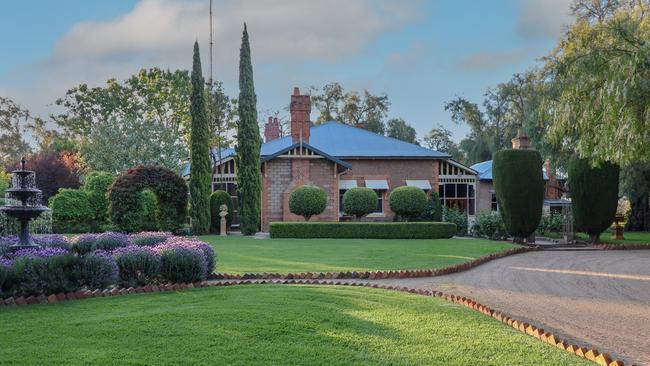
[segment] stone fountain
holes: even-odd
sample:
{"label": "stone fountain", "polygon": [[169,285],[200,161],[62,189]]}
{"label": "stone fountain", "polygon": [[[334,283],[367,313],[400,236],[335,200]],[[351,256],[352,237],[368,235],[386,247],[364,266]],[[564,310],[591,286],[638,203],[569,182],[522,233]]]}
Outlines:
{"label": "stone fountain", "polygon": [[29,222],[50,209],[41,204],[42,198],[42,192],[35,186],[35,171],[30,171],[25,169],[25,156],[21,160],[21,168],[12,172],[12,179],[11,188],[6,190],[5,198],[7,199],[7,204],[0,207],[0,211],[4,212],[7,216],[16,218],[21,223],[21,229],[18,243],[11,246],[12,249],[33,248],[39,246],[33,242],[29,232]]}

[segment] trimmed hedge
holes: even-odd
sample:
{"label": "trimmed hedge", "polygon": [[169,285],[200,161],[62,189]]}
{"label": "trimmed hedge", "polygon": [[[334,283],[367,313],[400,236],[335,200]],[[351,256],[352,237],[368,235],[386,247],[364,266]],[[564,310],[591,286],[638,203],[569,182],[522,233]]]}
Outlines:
{"label": "trimmed hedge", "polygon": [[63,188],[54,196],[49,199],[49,205],[52,210],[53,227],[53,231],[57,233],[74,233],[95,231],[96,225],[94,221],[95,211],[90,202],[90,196],[86,191],[74,189]]}
{"label": "trimmed hedge", "polygon": [[456,225],[452,223],[434,222],[272,222],[269,229],[271,238],[351,238],[374,239],[431,239],[450,238],[456,234]]}
{"label": "trimmed hedge", "polygon": [[600,234],[612,224],[618,206],[619,177],[620,167],[605,161],[596,167],[592,167],[589,161],[585,159],[574,159],[569,163],[568,174],[568,181],[571,192],[573,215],[576,229],[588,233],[591,244],[599,241]]}
{"label": "trimmed hedge", "polygon": [[539,152],[532,150],[519,150],[509,149],[496,152],[493,158],[493,181],[501,216],[509,234],[513,236],[515,242],[521,243],[536,230],[541,219],[544,194],[544,183],[542,173],[542,160]]}

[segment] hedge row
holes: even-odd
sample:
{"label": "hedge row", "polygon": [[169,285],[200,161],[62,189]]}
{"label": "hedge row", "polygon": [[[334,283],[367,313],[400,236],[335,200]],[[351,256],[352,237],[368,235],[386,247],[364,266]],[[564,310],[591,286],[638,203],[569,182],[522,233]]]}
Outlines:
{"label": "hedge row", "polygon": [[271,222],[269,229],[271,238],[355,238],[378,239],[429,239],[450,238],[456,234],[456,224],[444,222]]}

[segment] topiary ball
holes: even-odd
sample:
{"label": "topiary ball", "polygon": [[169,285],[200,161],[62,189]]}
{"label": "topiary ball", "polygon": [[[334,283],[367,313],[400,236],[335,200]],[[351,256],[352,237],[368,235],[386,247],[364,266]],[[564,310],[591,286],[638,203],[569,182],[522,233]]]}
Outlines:
{"label": "topiary ball", "polygon": [[378,198],[376,192],[369,188],[356,187],[358,188],[352,188],[346,191],[343,197],[343,204],[344,212],[349,215],[352,215],[360,219],[364,216],[373,212],[376,210]]}
{"label": "topiary ball", "polygon": [[289,204],[290,212],[304,217],[307,222],[312,216],[320,214],[325,210],[327,203],[327,195],[324,189],[311,185],[306,185],[298,188],[291,193]]}
{"label": "topiary ball", "polygon": [[427,195],[422,189],[415,187],[403,186],[395,189],[391,192],[389,199],[389,204],[392,211],[398,215],[408,219],[418,217],[425,209],[427,205]]}

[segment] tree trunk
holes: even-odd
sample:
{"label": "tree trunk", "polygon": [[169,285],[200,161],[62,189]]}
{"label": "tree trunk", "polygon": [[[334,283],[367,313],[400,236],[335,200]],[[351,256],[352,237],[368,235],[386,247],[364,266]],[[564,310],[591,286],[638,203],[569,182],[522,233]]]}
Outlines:
{"label": "tree trunk", "polygon": [[592,244],[598,244],[600,241],[600,234],[589,234],[589,243]]}
{"label": "tree trunk", "polygon": [[631,212],[626,224],[625,229],[627,231],[646,231],[650,230],[650,217],[649,200],[648,196],[643,196],[631,201]]}
{"label": "tree trunk", "polygon": [[525,238],[516,236],[514,237],[513,238],[513,243],[518,244],[524,244],[524,239]]}

